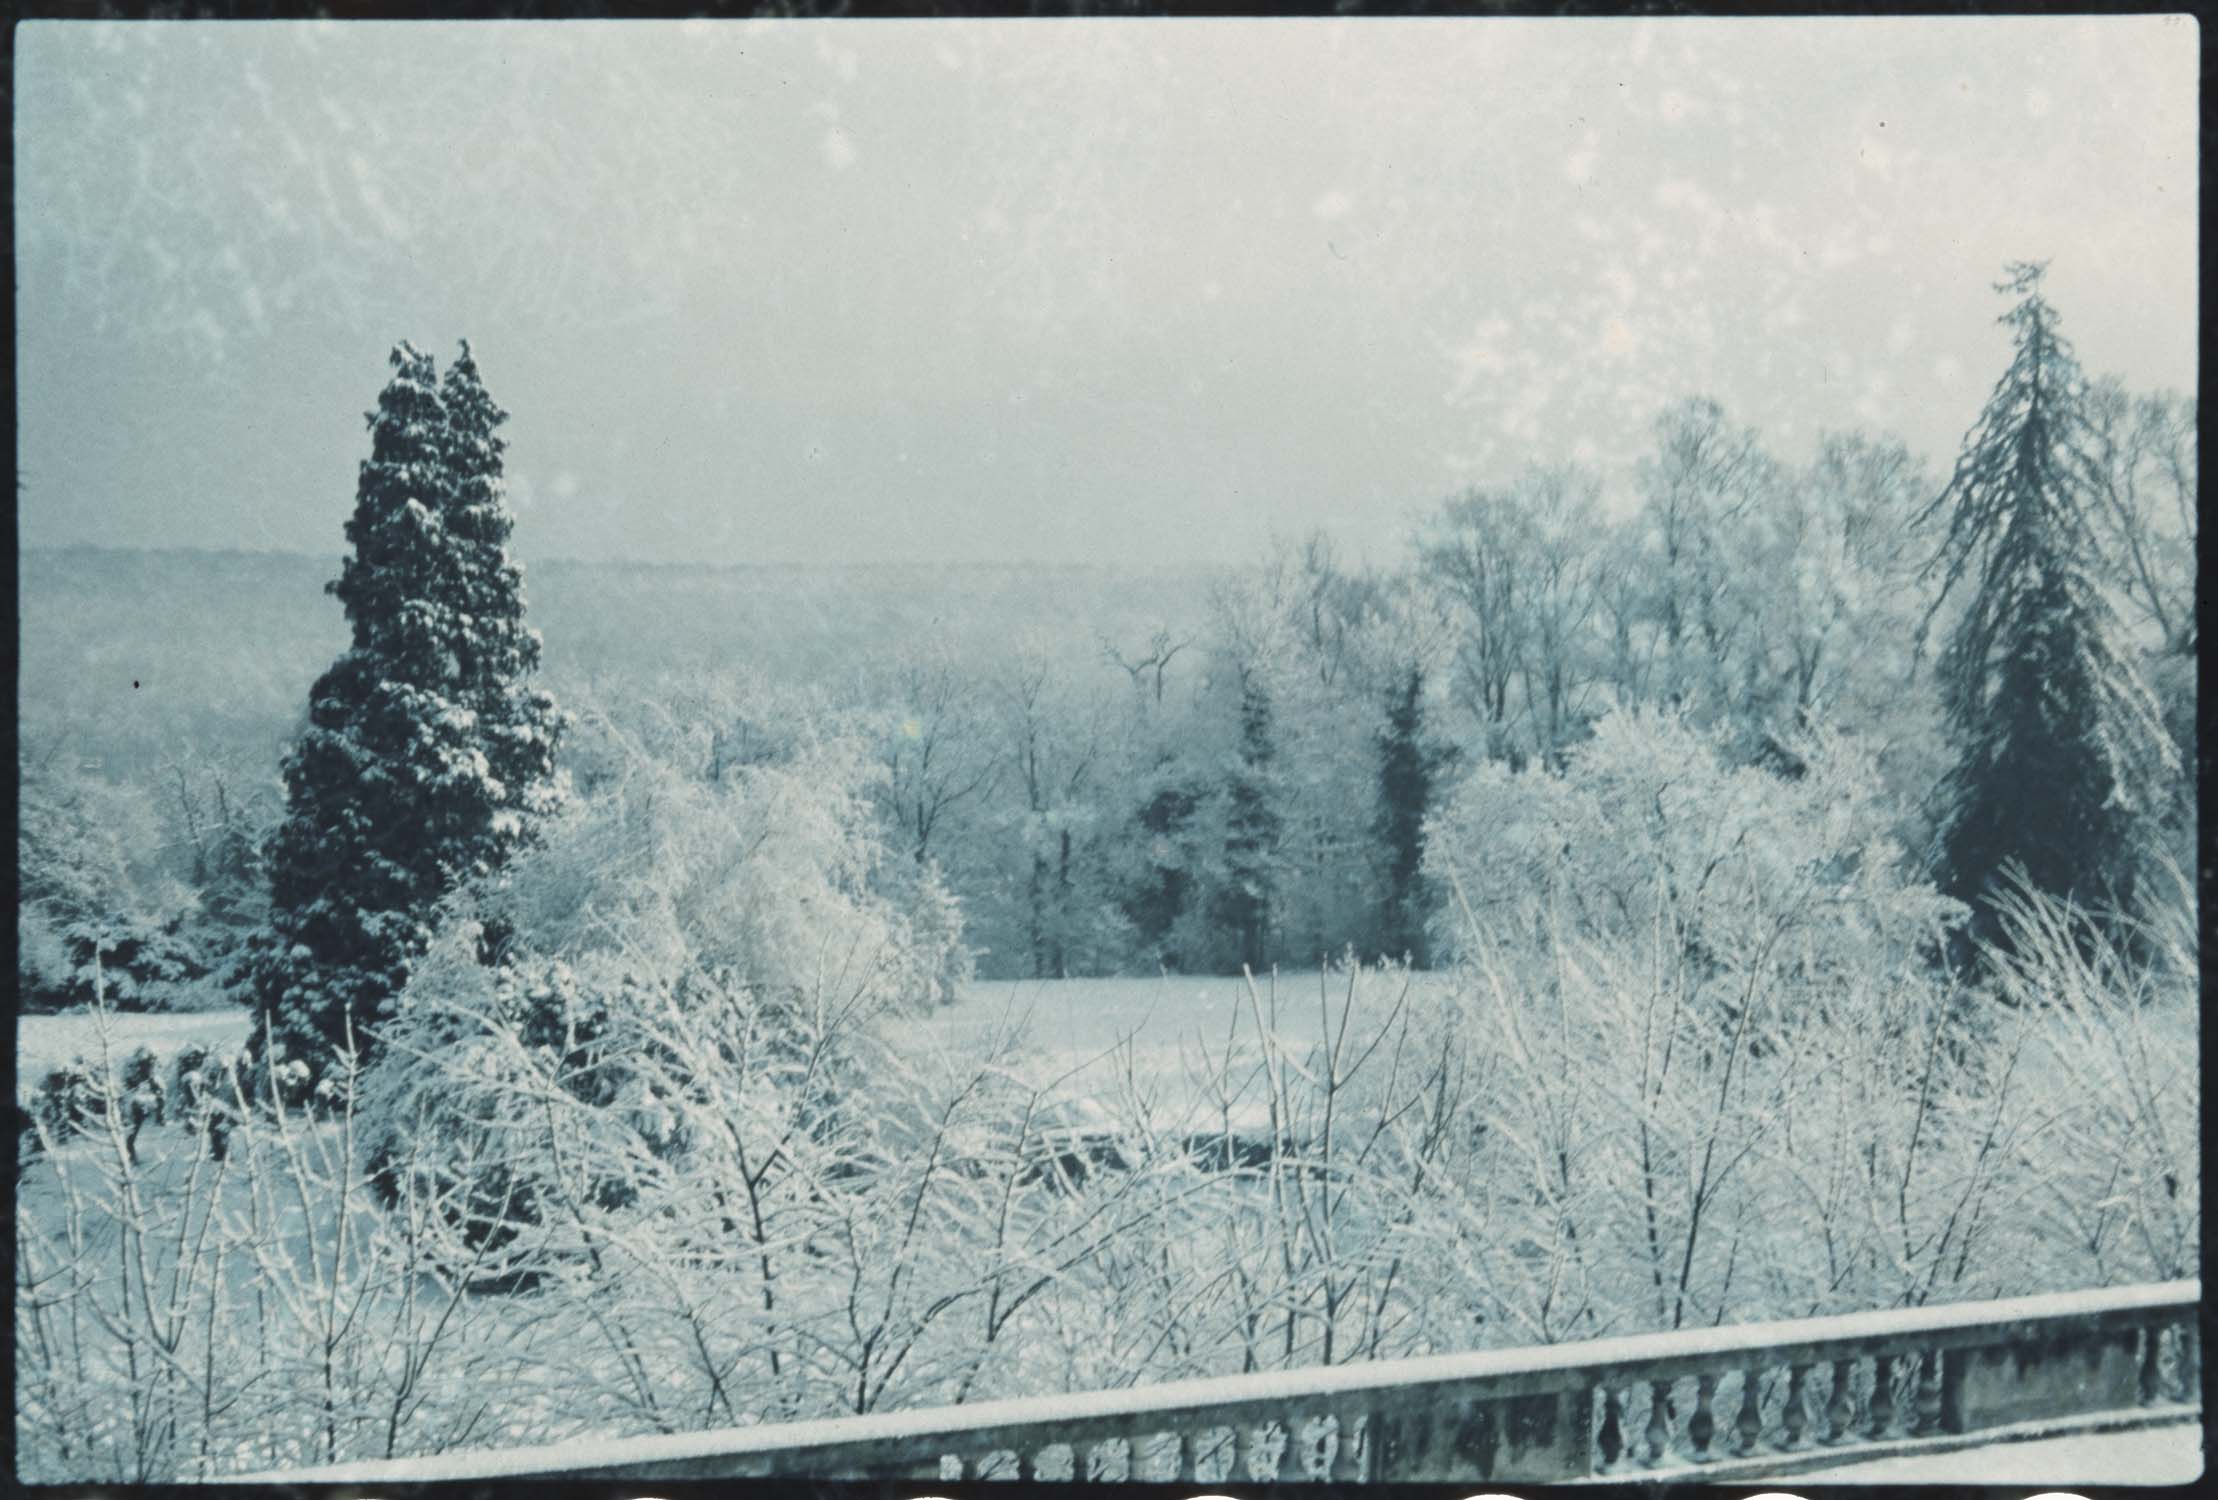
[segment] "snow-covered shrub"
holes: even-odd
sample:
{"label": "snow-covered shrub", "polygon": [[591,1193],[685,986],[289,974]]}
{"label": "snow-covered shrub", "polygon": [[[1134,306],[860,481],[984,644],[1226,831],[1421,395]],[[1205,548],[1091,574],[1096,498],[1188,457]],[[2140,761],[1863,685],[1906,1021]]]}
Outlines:
{"label": "snow-covered shrub", "polygon": [[280,1058],[272,1060],[267,1070],[268,1080],[276,1100],[285,1108],[300,1108],[310,1096],[314,1076],[309,1066],[304,1060],[296,1058]]}
{"label": "snow-covered shrub", "polygon": [[119,1010],[165,1009],[174,992],[208,971],[190,934],[193,894],[156,867],[159,826],[149,797],[139,788],[109,782],[87,768],[25,766],[19,796],[18,996],[22,1009],[47,1011],[94,1003],[95,984],[105,986],[100,1002]]}
{"label": "snow-covered shrub", "polygon": [[948,889],[937,861],[929,860],[921,865],[909,860],[883,860],[874,888],[895,907],[905,921],[910,939],[906,961],[909,971],[898,983],[903,992],[918,994],[934,1005],[952,1004],[975,973],[974,953],[966,941],[965,913],[954,894]]}
{"label": "snow-covered shrub", "polygon": [[169,1088],[170,1114],[177,1123],[208,1143],[212,1159],[223,1160],[231,1125],[252,1074],[249,1057],[243,1050],[229,1056],[214,1053],[199,1044],[187,1043],[173,1057]]}
{"label": "snow-covered shrub", "polygon": [[151,1049],[142,1045],[123,1058],[119,1072],[120,1087],[127,1117],[146,1122],[163,1123],[166,1118],[166,1090],[158,1075],[158,1061]]}
{"label": "snow-covered shrub", "polygon": [[682,967],[729,971],[753,991],[793,999],[839,994],[865,1006],[927,1007],[954,982],[964,959],[952,903],[928,877],[907,913],[873,888],[887,859],[867,794],[880,772],[859,740],[833,734],[805,738],[784,758],[735,766],[711,783],[649,756],[625,730],[603,718],[581,725],[580,739],[599,742],[602,784],[545,825],[543,840],[479,907],[516,951],[566,958],[622,946]]}
{"label": "snow-covered shrub", "polygon": [[[545,1087],[588,1109],[613,1105],[617,1068],[591,1050],[606,1032],[606,1008],[582,990],[568,962],[515,953],[489,965],[485,929],[462,921],[446,929],[420,962],[399,1018],[389,1029],[392,1058],[366,1075],[362,1102],[364,1166],[377,1199],[390,1207],[408,1194],[447,1205],[447,1255],[479,1264],[479,1284],[528,1285],[535,1277],[532,1244],[516,1245],[519,1235],[542,1226],[540,1178],[551,1169],[544,1156],[519,1148],[517,1131],[528,1128],[534,1090]],[[613,1176],[591,1192],[621,1194]]]}
{"label": "snow-covered shrub", "polygon": [[2071,1127],[2028,1137],[2018,1164],[2035,1179],[2023,1209],[2029,1236],[2075,1247],[2095,1282],[2193,1277],[2200,1262],[2200,939],[2193,882],[2175,866],[2159,864],[2142,883],[2143,911],[2121,915],[2087,913],[2018,881],[1998,903],[2006,939],[1990,957],[1997,989],[2025,1019],[2027,1087]]}
{"label": "snow-covered shrub", "polygon": [[124,919],[75,923],[59,935],[65,967],[30,998],[35,1009],[60,1009],[93,1004],[95,986],[102,986],[102,1003],[117,1011],[171,1010],[179,996],[210,973],[188,927],[177,917],[159,923]]}
{"label": "snow-covered shrub", "polygon": [[207,1099],[202,1076],[210,1061],[209,1049],[197,1043],[187,1043],[173,1055],[169,1091],[177,1118],[182,1122],[191,1120],[201,1111]]}
{"label": "snow-covered shrub", "polygon": [[862,989],[769,990],[686,952],[617,942],[561,960],[521,953],[513,939],[502,964],[483,963],[483,933],[457,927],[427,954],[364,1090],[372,1166],[387,1197],[404,1184],[445,1207],[431,1253],[478,1286],[535,1289],[542,1319],[574,1329],[579,1368],[547,1369],[548,1399],[629,1431],[671,1420],[727,1422],[872,1409],[984,1358],[965,1338],[940,1329],[995,1260],[979,1248],[997,1188],[1020,1163],[982,1150],[1024,1106],[984,1083],[1001,1066],[997,1048],[935,1068],[904,1057],[872,1036],[869,974]]}
{"label": "snow-covered shrub", "polygon": [[546,1363],[560,1354],[534,1345],[528,1326],[488,1332],[464,1284],[426,1253],[442,1207],[405,1191],[388,1209],[376,1206],[351,1158],[352,1119],[346,1107],[323,1123],[268,1096],[252,1102],[234,1091],[222,1107],[229,1135],[153,1130],[134,1140],[124,1074],[146,1084],[150,1068],[135,1057],[119,1069],[78,1069],[75,1139],[46,1134],[18,1177],[15,1205],[15,1473],[27,1482],[173,1482],[353,1457],[386,1457],[453,1446],[478,1429],[493,1404],[515,1420],[505,1396],[510,1362]]}
{"label": "snow-covered shrub", "polygon": [[1420,1112],[1401,1149],[1446,1141],[1412,1197],[1410,1241],[1433,1305],[1473,1307],[1493,1337],[1518,1342],[1992,1297],[2184,1275],[2199,1251],[2196,951],[2189,887],[2141,941],[2114,942],[2082,914],[2030,896],[2013,915],[2019,958],[1992,957],[1999,978],[1975,991],[1938,959],[1957,913],[1859,834],[1868,805],[1841,745],[1811,747],[1801,779],[1725,770],[1677,725],[1611,722],[1561,776],[1485,773],[1439,826],[1461,892],[1446,1003],[1418,1055],[1437,1050],[1463,1081],[1453,1129]]}
{"label": "snow-covered shrub", "polygon": [[[560,1227],[546,1217],[566,1205],[619,1205],[637,1196],[626,1151],[682,1155],[698,1142],[679,1128],[679,1101],[703,1090],[796,1111],[817,1130],[860,1085],[852,1045],[875,1015],[936,1005],[962,958],[958,914],[926,871],[905,914],[872,887],[882,856],[866,792],[873,767],[853,741],[806,739],[789,758],[736,765],[708,783],[650,756],[604,718],[587,725],[607,775],[563,812],[495,886],[471,893],[475,916],[456,919],[417,964],[381,1039],[397,1058],[366,1078],[367,1161],[389,1189],[389,1161],[405,1156],[467,1212],[458,1243],[472,1254],[489,1245],[522,1262]],[[564,1107],[617,1120],[627,1146],[525,1148],[524,1121],[560,1094]],[[716,1049],[673,1054],[656,1036],[661,1016],[744,1016],[744,1055]],[[751,1072],[805,1063],[809,1070],[803,1095]]]}
{"label": "snow-covered shrub", "polygon": [[63,1142],[88,1127],[89,1122],[105,1113],[106,1096],[92,1067],[80,1058],[48,1069],[34,1088],[31,1112],[51,1139]]}
{"label": "snow-covered shrub", "polygon": [[1491,762],[1475,769],[1428,831],[1427,866],[1451,896],[1443,924],[1443,952],[1465,951],[1472,936],[1517,951],[1546,951],[1565,939],[1610,948],[1661,943],[1701,1005],[1731,1017],[1745,1004],[1823,1003],[1864,982],[1890,983],[1929,964],[1940,937],[1962,920],[1962,908],[1910,875],[1887,831],[1891,817],[1871,754],[1850,738],[1813,733],[1793,747],[1797,774],[1730,764],[1721,735],[1672,715],[1644,710],[1608,715],[1559,771],[1540,766],[1517,773]]}

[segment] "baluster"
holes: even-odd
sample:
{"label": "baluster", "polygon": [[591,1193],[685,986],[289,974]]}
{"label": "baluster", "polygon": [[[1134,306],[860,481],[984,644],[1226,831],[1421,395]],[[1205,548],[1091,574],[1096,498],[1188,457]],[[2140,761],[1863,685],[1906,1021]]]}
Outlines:
{"label": "baluster", "polygon": [[1850,1386],[1853,1367],[1853,1360],[1835,1360],[1832,1366],[1833,1376],[1831,1393],[1825,1411],[1827,1430],[1823,1441],[1830,1445],[1842,1443],[1850,1436],[1850,1426],[1854,1413]]}
{"label": "baluster", "polygon": [[1665,1380],[1648,1381],[1650,1392],[1650,1410],[1644,1434],[1646,1447],[1645,1458],[1650,1466],[1659,1466],[1668,1450],[1670,1435],[1666,1414],[1666,1403],[1670,1381]]}
{"label": "baluster", "polygon": [[1869,1407],[1868,1432],[1871,1439],[1880,1440],[1889,1435],[1894,1415],[1894,1361],[1892,1356],[1882,1353],[1874,1358],[1874,1383]]}
{"label": "baluster", "polygon": [[1175,1464],[1175,1478],[1181,1482],[1193,1482],[1198,1480],[1197,1466],[1199,1442],[1198,1436],[1182,1430],[1171,1434]]}
{"label": "baluster", "polygon": [[2140,1376],[2140,1400],[2143,1405],[2154,1405],[2161,1397],[2161,1325],[2150,1323],[2142,1329],[2143,1347]]}
{"label": "baluster", "polygon": [[1624,1393],[1621,1387],[1604,1386],[1598,1392],[1602,1405],[1602,1418],[1597,1440],[1597,1450],[1600,1458],[1599,1471],[1608,1472],[1616,1467],[1626,1448],[1624,1432]]}
{"label": "baluster", "polygon": [[1258,1480],[1275,1480],[1281,1471],[1285,1455],[1290,1444],[1291,1434],[1286,1424],[1276,1420],[1263,1423],[1255,1436],[1257,1455],[1255,1462],[1262,1472],[1250,1471]]}
{"label": "baluster", "polygon": [[1124,1437],[1113,1437],[1092,1444],[1087,1454],[1086,1475],[1087,1482],[1125,1482],[1131,1478],[1133,1447],[1132,1441]]}
{"label": "baluster", "polygon": [[1330,1478],[1341,1441],[1340,1424],[1336,1416],[1327,1413],[1312,1416],[1299,1427],[1297,1462],[1302,1478],[1312,1480],[1324,1480]]}
{"label": "baluster", "polygon": [[1369,1413],[1357,1413],[1343,1426],[1340,1473],[1335,1477],[1363,1481],[1369,1480],[1373,1473],[1372,1459],[1373,1421]]}
{"label": "baluster", "polygon": [[1710,1446],[1715,1429],[1713,1401],[1717,1378],[1714,1374],[1704,1373],[1697,1377],[1696,1406],[1689,1420],[1688,1433],[1692,1459],[1698,1463],[1708,1463],[1714,1458]]}
{"label": "baluster", "polygon": [[2201,1374],[2199,1358],[2199,1333],[2196,1323],[2190,1320],[2178,1325],[2177,1365],[2176,1374],[2181,1400],[2191,1404],[2199,1404],[2201,1400]]}
{"label": "baluster", "polygon": [[1787,1391],[1782,1416],[1783,1434],[1782,1447],[1791,1450],[1799,1448],[1802,1444],[1808,1419],[1805,1397],[1805,1382],[1811,1366],[1807,1364],[1795,1364],[1790,1367]]}
{"label": "baluster", "polygon": [[1937,1347],[1926,1351],[1919,1362],[1912,1429],[1914,1435],[1930,1435],[1939,1431],[1943,1401],[1943,1354]]}
{"label": "baluster", "polygon": [[1255,1426],[1251,1423],[1236,1423],[1232,1426],[1232,1457],[1227,1477],[1231,1482],[1242,1483],[1247,1481],[1254,1448]]}
{"label": "baluster", "polygon": [[1735,1428],[1738,1438],[1737,1452],[1744,1456],[1753,1454],[1758,1450],[1762,1436],[1761,1392],[1761,1373],[1758,1366],[1752,1363],[1742,1371],[1741,1403]]}

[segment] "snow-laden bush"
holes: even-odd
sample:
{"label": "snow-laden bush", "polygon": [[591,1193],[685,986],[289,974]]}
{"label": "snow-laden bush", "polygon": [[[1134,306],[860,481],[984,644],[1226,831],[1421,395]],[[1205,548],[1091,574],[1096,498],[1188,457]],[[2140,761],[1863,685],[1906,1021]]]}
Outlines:
{"label": "snow-laden bush", "polygon": [[[1452,1126],[1408,1136],[1448,1143],[1414,1200],[1411,1234],[1441,1302],[1475,1307],[1510,1343],[2014,1295],[2182,1276],[2199,1251],[2197,954],[2189,884],[2128,943],[2064,904],[2025,894],[2011,909],[2015,958],[1987,955],[1999,978],[1972,991],[1933,959],[1950,907],[1857,849],[1854,789],[1810,800],[1839,774],[1821,750],[1799,782],[1719,770],[1668,723],[1650,738],[1619,722],[1561,777],[1497,778],[1459,806],[1460,960],[1431,1042],[1467,1082]],[[1483,869],[1488,826],[1504,865]]]}
{"label": "snow-laden bush", "polygon": [[[388,1193],[393,1161],[406,1158],[466,1211],[457,1229],[471,1254],[489,1246],[509,1257],[503,1275],[534,1281],[566,1257],[585,1253],[566,1214],[626,1210],[639,1198],[641,1177],[687,1173],[702,1136],[682,1122],[707,1099],[733,1099],[746,1111],[785,1111],[819,1134],[861,1086],[855,1047],[875,1016],[938,1004],[961,952],[958,918],[930,870],[918,871],[907,913],[872,889],[880,851],[866,794],[871,765],[852,741],[811,739],[786,759],[735,766],[714,782],[659,762],[604,721],[591,727],[623,750],[591,795],[575,801],[493,889],[479,893],[476,917],[455,921],[417,964],[381,1039],[394,1053],[366,1079],[368,1169]],[[558,1106],[620,1140],[565,1141],[542,1130],[540,1117]],[[672,1042],[668,1030],[717,1022],[729,1031],[718,1044]]]}
{"label": "snow-laden bush", "polygon": [[607,1430],[633,1431],[854,1412],[1027,1386],[1008,1363],[1032,1357],[1020,1312],[1144,1211],[1137,1178],[1109,1182],[1076,1202],[1040,1175],[1040,1093],[1009,1072],[1007,1034],[956,1056],[892,1047],[872,1029],[869,990],[777,992],[744,983],[738,971],[619,941],[560,960],[520,954],[488,966],[482,930],[456,927],[426,957],[362,1096],[378,1193],[446,1204],[437,1253],[481,1290],[531,1290],[534,1325],[563,1329],[570,1356],[531,1377],[535,1400]]}
{"label": "snow-laden bush", "polygon": [[[532,1283],[535,1242],[517,1246],[518,1235],[543,1228],[541,1183],[563,1168],[517,1144],[541,1091],[552,1090],[590,1110],[615,1105],[621,1072],[598,1050],[608,1031],[608,1008],[563,960],[513,954],[497,965],[487,963],[485,930],[474,922],[450,925],[416,966],[413,995],[404,996],[401,1019],[388,1029],[395,1050],[365,1078],[363,1105],[365,1170],[380,1202],[391,1205],[410,1192],[451,1205],[446,1253],[456,1262],[480,1262],[478,1281],[507,1287]],[[595,1195],[617,1180],[602,1163]],[[612,989],[632,981],[611,973]]]}
{"label": "snow-laden bush", "polygon": [[1517,773],[1491,762],[1476,769],[1428,829],[1427,866],[1452,897],[1443,920],[1443,951],[1465,951],[1474,935],[1512,950],[1547,949],[1561,940],[1604,946],[1660,944],[1699,1005],[1730,1017],[1745,1003],[1762,1008],[1789,993],[1816,1004],[1860,986],[1888,986],[1928,965],[1940,938],[1962,920],[1962,908],[1905,873],[1902,851],[1891,842],[1883,785],[1870,752],[1850,738],[1812,733],[1795,746],[1792,773],[1730,764],[1721,735],[1664,712],[1636,711],[1607,716],[1561,771],[1539,766]]}
{"label": "snow-laden bush", "polygon": [[[1449,975],[1354,972],[1256,983],[1231,1033],[1191,1038],[1183,1079],[1150,1072],[1120,1048],[1071,1103],[1023,1067],[1009,1028],[941,1050],[913,1031],[891,1046],[844,1008],[794,1010],[705,969],[679,982],[625,947],[487,965],[484,933],[457,925],[427,957],[407,1055],[389,1048],[369,1083],[328,1115],[235,1097],[227,1153],[193,1130],[150,1127],[131,1151],[115,1067],[76,1140],[45,1139],[23,1168],[17,1215],[18,1468],[34,1479],[212,1478],[273,1465],[704,1427],[2128,1282],[2178,1275],[2200,1256],[2196,953],[2191,918],[2151,919],[2148,942],[2105,949],[2080,915],[2033,897],[2005,979],[2016,1003],[1978,1010],[1921,970],[1835,985],[1833,1006],[1785,1003],[1720,1026],[1696,1008],[1668,947],[1555,932],[1538,948],[1465,935],[1466,961]],[[405,1103],[454,1128],[416,1131],[373,1177],[360,1108]]]}
{"label": "snow-laden bush", "polygon": [[2030,1236],[2072,1246],[2091,1281],[2192,1277],[2200,1261],[2200,932],[2194,883],[2174,865],[2159,863],[2142,882],[2142,911],[2090,914],[2034,892],[2021,879],[1997,902],[2007,938],[1991,959],[1996,990],[2016,1011],[2033,1018],[2024,1061],[2027,1089],[2055,1114],[2047,1138],[2029,1140],[2021,1159],[2036,1175],[2021,1208]]}
{"label": "snow-laden bush", "polygon": [[867,793],[877,773],[861,744],[839,736],[810,737],[783,759],[736,766],[711,782],[649,756],[623,729],[603,719],[583,724],[581,737],[604,740],[601,784],[546,825],[540,843],[480,905],[501,940],[518,951],[565,959],[618,948],[647,955],[672,969],[730,970],[742,984],[768,995],[792,998],[839,994],[871,1006],[927,1006],[958,973],[963,953],[943,894],[928,872],[919,881],[935,899],[908,903],[920,922],[873,891],[873,875],[885,859]]}
{"label": "snow-laden bush", "polygon": [[[184,1008],[210,971],[191,929],[176,917],[162,922],[128,916],[74,923],[53,936],[51,949],[41,945],[41,974],[23,990],[26,1009],[55,1010],[92,1005],[95,985],[104,986],[103,1003],[118,1011],[152,1011]],[[60,967],[49,968],[46,953],[58,953]]]}
{"label": "snow-laden bush", "polygon": [[403,1190],[380,1206],[354,1163],[355,1119],[342,1094],[322,1121],[273,1094],[249,1100],[236,1059],[199,1059],[190,1098],[164,1114],[152,1054],[113,1055],[103,1009],[93,1013],[97,1057],[64,1070],[51,1095],[69,1109],[67,1131],[42,1111],[31,1123],[37,1149],[19,1170],[14,1206],[15,1472],[27,1482],[169,1482],[350,1457],[438,1450],[480,1435],[514,1365],[555,1359],[524,1327],[493,1328],[465,1294],[473,1266],[437,1253],[453,1205],[419,1193],[420,1174],[402,1171]]}
{"label": "snow-laden bush", "polygon": [[902,958],[908,972],[896,982],[898,990],[940,1005],[953,1004],[975,973],[975,953],[967,942],[966,911],[947,886],[936,860],[916,861],[894,859],[883,861],[872,887],[891,903],[906,923],[908,941]]}
{"label": "snow-laden bush", "polygon": [[67,1140],[80,1132],[90,1120],[104,1112],[106,1099],[98,1087],[97,1077],[81,1058],[49,1068],[33,1087],[31,1108],[35,1119],[48,1137],[57,1141]]}
{"label": "snow-laden bush", "polygon": [[18,997],[24,1010],[46,1011],[93,1004],[95,984],[105,985],[100,1003],[126,1011],[167,1009],[176,996],[208,972],[190,922],[196,908],[193,893],[158,869],[159,823],[145,790],[107,781],[87,767],[25,765],[19,799]]}

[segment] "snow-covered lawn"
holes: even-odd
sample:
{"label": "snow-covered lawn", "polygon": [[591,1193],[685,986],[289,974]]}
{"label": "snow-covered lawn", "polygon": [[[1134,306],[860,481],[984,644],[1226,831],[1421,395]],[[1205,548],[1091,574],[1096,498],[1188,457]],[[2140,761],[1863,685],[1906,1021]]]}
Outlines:
{"label": "snow-covered lawn", "polygon": [[[885,1024],[903,1044],[972,1058],[1006,1028],[1016,1028],[1026,1073],[1043,1084],[1077,1068],[1058,1093],[1093,1094],[1112,1086],[1119,1048],[1130,1039],[1136,1071],[1153,1081],[1177,1080],[1187,1060],[1222,1058],[1230,1035],[1246,1058],[1254,1056],[1255,1024],[1244,980],[1238,978],[1172,977],[973,982],[955,1004],[927,1015],[895,1018]],[[117,1057],[145,1045],[164,1061],[190,1043],[214,1050],[244,1045],[250,1021],[245,1009],[109,1015],[109,1045]],[[1295,1045],[1315,1043],[1339,1018],[1348,993],[1345,977],[1330,978],[1322,992],[1315,974],[1277,980],[1275,1020],[1270,981],[1258,980],[1257,1000],[1266,1023]],[[17,1047],[18,1093],[26,1097],[44,1071],[77,1057],[94,1058],[100,1048],[94,1019],[88,1012],[20,1017]],[[1366,977],[1349,1030],[1353,1038],[1382,1023],[1402,981]],[[1422,1004],[1437,993],[1438,980],[1418,975],[1411,1001]]]}
{"label": "snow-covered lawn", "polygon": [[[1338,1028],[1350,997],[1346,976],[1328,977],[1321,993],[1318,975],[1278,978],[1258,981],[1252,1007],[1246,982],[1238,977],[1168,977],[974,982],[954,1005],[927,1016],[899,1018],[887,1024],[903,1043],[973,1059],[1006,1028],[1018,1029],[1017,1072],[1066,1099],[1102,1098],[1124,1087],[1128,1043],[1131,1082],[1158,1097],[1192,1102],[1185,1084],[1193,1071],[1213,1071],[1232,1051],[1237,1075],[1257,1060],[1257,1017],[1299,1056]],[[1385,1023],[1405,980],[1368,975],[1361,980],[1346,1034],[1355,1052]],[[1411,980],[1411,1005],[1437,1004],[1442,980],[1422,974]],[[1247,1101],[1259,1122],[1265,1106],[1258,1087]]]}
{"label": "snow-covered lawn", "polygon": [[[1239,978],[1162,976],[1155,977],[1024,981],[974,981],[954,1006],[894,1023],[904,1033],[956,1047],[976,1046],[1013,1021],[1024,1025],[1028,1045],[1044,1055],[1076,1063],[1110,1051],[1132,1037],[1143,1050],[1175,1059],[1179,1048],[1206,1044],[1220,1052],[1229,1032],[1252,1041],[1254,1022],[1245,980]],[[1327,1011],[1336,1023],[1347,994],[1346,978],[1329,978],[1321,1006],[1318,976],[1277,979],[1274,1019],[1272,982],[1258,979],[1257,998],[1265,1021],[1290,1040],[1312,1042],[1322,1035]],[[1375,1002],[1381,1018],[1392,997],[1382,981],[1367,979],[1356,1019],[1361,1022],[1368,1002]]]}
{"label": "snow-covered lawn", "polygon": [[[166,1065],[169,1058],[191,1043],[211,1050],[243,1046],[250,1022],[243,1008],[185,1013],[110,1013],[107,1018],[110,1051],[119,1060],[140,1046],[148,1047]],[[93,1059],[99,1055],[100,1043],[96,1018],[87,1011],[19,1016],[17,1022],[17,1089],[19,1097],[27,1097],[47,1070],[77,1058]]]}

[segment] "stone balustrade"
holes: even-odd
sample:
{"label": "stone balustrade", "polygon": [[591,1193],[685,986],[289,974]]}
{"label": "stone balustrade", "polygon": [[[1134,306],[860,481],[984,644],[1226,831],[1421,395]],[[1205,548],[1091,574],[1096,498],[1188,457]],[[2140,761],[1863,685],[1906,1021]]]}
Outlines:
{"label": "stone balustrade", "polygon": [[1654,1474],[1697,1467],[1716,1480],[1787,1473],[1872,1456],[2191,1419],[2200,1410],[2199,1281],[2182,1282],[1160,1384],[1154,1386],[684,1434],[343,1465],[250,1477],[271,1481],[376,1483],[528,1477],[642,1479],[781,1476],[810,1478],[1236,1481],[1541,1481]]}

